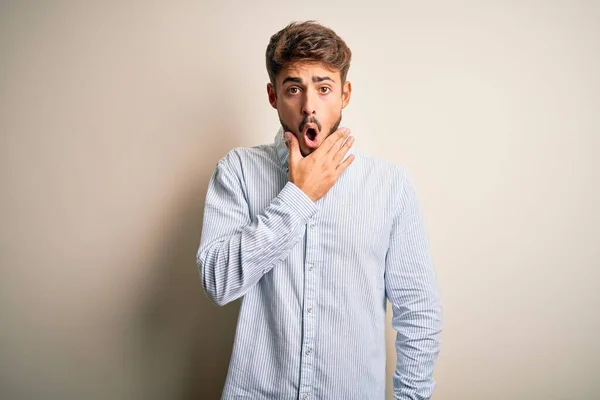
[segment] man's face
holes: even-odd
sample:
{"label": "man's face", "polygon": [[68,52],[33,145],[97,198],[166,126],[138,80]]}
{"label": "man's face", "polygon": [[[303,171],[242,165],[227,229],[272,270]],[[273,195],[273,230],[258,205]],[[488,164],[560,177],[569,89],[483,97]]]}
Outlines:
{"label": "man's face", "polygon": [[347,81],[342,85],[339,71],[332,71],[320,64],[312,63],[295,63],[280,71],[276,79],[276,88],[270,82],[267,87],[270,104],[277,109],[280,121],[284,130],[294,133],[298,139],[302,155],[306,156],[314,151],[323,143],[324,139],[336,130],[341,122],[342,110],[349,103],[351,92],[351,84]]}

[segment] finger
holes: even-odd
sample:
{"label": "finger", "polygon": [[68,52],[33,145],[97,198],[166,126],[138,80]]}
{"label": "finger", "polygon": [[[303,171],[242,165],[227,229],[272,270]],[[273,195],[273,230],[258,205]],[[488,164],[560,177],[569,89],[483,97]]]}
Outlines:
{"label": "finger", "polygon": [[285,132],[284,137],[285,135],[285,139],[286,145],[289,150],[289,158],[290,164],[294,163],[298,160],[302,158],[300,150],[298,141],[295,135],[289,132]]}
{"label": "finger", "polygon": [[332,146],[331,147],[327,152],[328,153],[330,157],[334,157],[337,152],[344,144],[347,140],[350,134],[350,130],[348,128],[344,128],[346,129],[344,133],[336,139]]}
{"label": "finger", "polygon": [[[355,140],[353,136],[349,136],[345,142],[334,154],[333,159],[336,164],[339,164],[350,149],[354,143],[354,139]],[[334,153],[335,147],[330,151]]]}
{"label": "finger", "polygon": [[[349,134],[349,128],[340,128],[332,134],[326,138],[321,146],[316,150],[324,153],[322,154],[326,154],[333,148],[338,149]],[[336,146],[337,143],[337,148]]]}
{"label": "finger", "polygon": [[355,157],[355,155],[353,154],[351,154],[340,164],[336,167],[337,176],[339,177],[348,166],[354,161]]}

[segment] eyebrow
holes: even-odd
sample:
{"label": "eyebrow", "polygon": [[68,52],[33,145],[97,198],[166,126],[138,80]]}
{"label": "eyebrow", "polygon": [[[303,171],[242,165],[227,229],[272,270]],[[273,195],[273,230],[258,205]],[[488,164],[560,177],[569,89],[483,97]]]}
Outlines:
{"label": "eyebrow", "polygon": [[[328,76],[319,77],[321,76],[314,76],[311,80],[315,83],[326,81],[330,81],[334,83],[336,82],[330,77]],[[303,82],[301,78],[297,77],[292,77],[288,76],[283,80],[282,85],[283,85],[288,82],[292,82],[302,84]]]}
{"label": "eyebrow", "polygon": [[317,76],[312,78],[313,82],[317,83],[318,82],[327,81],[327,80],[335,83],[335,81],[331,78],[329,76],[319,77]]}

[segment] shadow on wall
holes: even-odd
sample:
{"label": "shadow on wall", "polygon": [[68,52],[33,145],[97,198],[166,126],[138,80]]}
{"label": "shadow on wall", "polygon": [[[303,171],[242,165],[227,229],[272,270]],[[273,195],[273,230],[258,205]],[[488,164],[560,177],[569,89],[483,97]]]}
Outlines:
{"label": "shadow on wall", "polygon": [[[142,371],[141,383],[144,387],[144,398],[193,400],[198,399],[208,400],[220,399],[232,350],[235,330],[240,304],[239,300],[223,307],[219,307],[211,303],[203,291],[198,269],[195,263],[196,253],[199,246],[206,190],[217,161],[240,142],[236,136],[242,131],[231,118],[227,119],[225,99],[216,107],[215,97],[208,96],[212,102],[211,109],[203,115],[211,120],[211,138],[219,138],[209,146],[201,146],[195,155],[197,160],[204,160],[197,174],[193,174],[195,182],[187,182],[179,195],[178,212],[166,234],[156,264],[152,268],[156,278],[145,294],[137,314],[140,318],[136,323],[136,347]],[[203,126],[202,120],[195,125]],[[197,135],[204,135],[200,130]]]}

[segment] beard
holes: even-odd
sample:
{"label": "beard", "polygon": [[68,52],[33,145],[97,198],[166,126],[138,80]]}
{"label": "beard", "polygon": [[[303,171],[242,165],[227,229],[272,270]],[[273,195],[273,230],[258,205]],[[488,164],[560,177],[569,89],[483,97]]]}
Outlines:
{"label": "beard", "polygon": [[[302,132],[306,124],[311,123],[316,124],[321,133],[322,126],[316,117],[304,117],[302,121],[298,127],[298,133]],[[341,122],[342,117],[342,113],[340,111],[340,115],[338,119],[332,126],[326,137],[327,137],[334,133],[338,129]],[[280,123],[284,131],[295,132],[281,120],[281,116],[279,116]]]}

